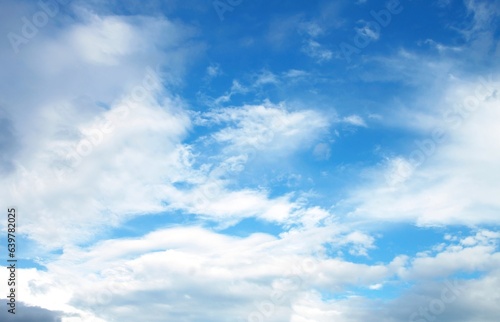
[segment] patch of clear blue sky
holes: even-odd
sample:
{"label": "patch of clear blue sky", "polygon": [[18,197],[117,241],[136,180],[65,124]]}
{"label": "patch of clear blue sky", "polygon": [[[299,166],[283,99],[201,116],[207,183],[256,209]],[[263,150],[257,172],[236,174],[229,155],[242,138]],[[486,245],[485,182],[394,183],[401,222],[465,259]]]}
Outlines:
{"label": "patch of clear blue sky", "polygon": [[[314,38],[327,49],[337,52],[341,42],[352,43],[356,33],[355,28],[360,27],[363,21],[374,21],[369,12],[382,10],[385,6],[386,1],[368,1],[363,4],[358,4],[354,1],[246,1],[224,14],[224,21],[220,20],[213,6],[213,1],[151,1],[146,4],[130,5],[132,1],[114,2],[112,6],[114,11],[125,15],[140,12],[159,15],[164,14],[171,18],[181,20],[196,26],[200,32],[196,38],[206,43],[206,54],[200,59],[195,60],[190,66],[185,83],[183,97],[191,101],[194,108],[204,109],[196,99],[199,91],[220,95],[229,88],[233,79],[239,79],[263,69],[278,73],[291,69],[299,69],[314,73],[315,77],[310,87],[318,89],[318,96],[325,96],[338,101],[344,96],[351,102],[355,101],[354,97],[368,98],[372,87],[375,92],[384,97],[386,89],[382,86],[364,84],[361,91],[359,77],[362,72],[365,58],[395,52],[401,47],[428,50],[428,45],[415,45],[427,39],[431,39],[451,45],[459,44],[464,38],[451,27],[458,17],[463,21],[467,16],[464,6],[458,1],[454,1],[450,7],[440,8],[431,2],[401,0],[403,11],[392,18],[389,26],[381,28],[380,39],[363,49],[361,54],[352,56],[352,62],[348,63],[342,59],[335,59],[320,64],[305,55],[300,49],[304,42],[311,38],[298,30],[298,24],[317,21],[326,28],[325,33]],[[207,85],[204,78],[206,66],[211,63],[218,63],[224,73],[221,80],[216,80]],[[309,87],[300,92],[286,91],[282,96],[277,89],[269,97],[290,99],[294,92],[300,95],[307,94]],[[278,42],[272,39],[272,34],[283,33]]]}
{"label": "patch of clear blue sky", "polygon": [[336,290],[325,288],[319,290],[324,301],[333,300],[340,300],[347,299],[353,296],[361,296],[368,299],[391,300],[399,297],[415,285],[409,282],[404,282],[396,280],[391,280],[378,289],[370,289],[369,285],[362,287],[345,286],[342,290]]}
{"label": "patch of clear blue sky", "polygon": [[110,229],[102,234],[104,234],[106,238],[134,238],[143,236],[156,230],[182,226],[188,226],[203,225],[195,215],[186,213],[181,211],[168,211],[156,214],[146,214],[138,216],[135,216],[119,225],[118,227]]}
{"label": "patch of clear blue sky", "polygon": [[[20,233],[22,226],[18,226],[17,232],[15,234],[16,245],[15,250],[15,259],[17,259],[16,266],[18,268],[35,268],[45,270],[43,266],[39,264],[40,259],[37,255],[39,254],[37,248],[37,244]],[[2,265],[9,265],[5,260],[9,259],[8,246],[7,233],[2,232],[2,236],[6,236],[0,242],[0,246],[4,255],[2,258],[4,262]]]}
{"label": "patch of clear blue sky", "polygon": [[269,234],[277,237],[283,230],[282,226],[277,224],[265,221],[260,220],[256,218],[246,218],[241,221],[235,225],[219,231],[221,233],[233,236],[243,237],[247,237],[252,234],[256,232]]}
{"label": "patch of clear blue sky", "polygon": [[[466,236],[471,230],[465,227],[419,227],[409,223],[398,223],[396,224],[382,223],[379,225],[373,224],[371,232],[375,238],[374,247],[376,248],[368,250],[368,256],[357,256],[349,254],[348,249],[342,249],[343,253],[342,257],[349,261],[357,263],[374,264],[379,263],[386,264],[392,261],[396,256],[403,255],[414,257],[417,253],[431,250],[433,246],[448,242],[444,240],[445,233],[452,233],[456,234],[463,231]],[[333,254],[339,250],[329,247],[330,252]]]}
{"label": "patch of clear blue sky", "polygon": [[[244,219],[234,225],[219,230],[217,222],[208,220],[201,220],[195,215],[180,211],[170,211],[157,214],[147,214],[135,217],[123,223],[118,227],[111,229],[103,233],[106,238],[134,238],[139,237],[156,230],[182,226],[202,226],[216,230],[221,233],[233,236],[246,237],[256,232],[267,233],[276,236],[283,231],[280,225],[260,220],[252,217]],[[85,244],[88,246],[91,244]]]}

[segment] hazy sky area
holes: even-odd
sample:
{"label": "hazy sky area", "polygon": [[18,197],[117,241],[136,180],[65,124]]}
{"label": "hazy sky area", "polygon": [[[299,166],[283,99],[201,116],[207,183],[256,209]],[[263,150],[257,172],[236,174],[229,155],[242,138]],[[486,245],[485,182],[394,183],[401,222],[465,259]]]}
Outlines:
{"label": "hazy sky area", "polygon": [[[155,322],[499,322],[500,309],[500,0],[299,0],[295,1],[227,0],[59,0],[0,0],[0,321],[62,322]],[[7,208],[17,207],[17,315],[8,313]]]}

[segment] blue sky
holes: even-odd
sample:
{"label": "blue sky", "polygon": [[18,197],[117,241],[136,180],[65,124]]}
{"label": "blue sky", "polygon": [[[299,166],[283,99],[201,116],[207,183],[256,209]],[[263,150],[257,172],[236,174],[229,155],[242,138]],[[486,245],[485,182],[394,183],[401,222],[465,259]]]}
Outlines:
{"label": "blue sky", "polygon": [[[500,261],[499,137],[500,57],[499,1],[461,0],[342,1],[178,1],[8,1],[1,1],[0,84],[0,186],[2,210],[14,205],[18,208],[19,321],[229,321],[326,322],[396,321],[493,322],[499,317]],[[7,283],[0,283],[0,303],[6,301]],[[6,262],[0,264],[0,279],[7,280]],[[1,320],[14,320],[2,305]],[[6,234],[6,220],[0,223],[1,234]]]}

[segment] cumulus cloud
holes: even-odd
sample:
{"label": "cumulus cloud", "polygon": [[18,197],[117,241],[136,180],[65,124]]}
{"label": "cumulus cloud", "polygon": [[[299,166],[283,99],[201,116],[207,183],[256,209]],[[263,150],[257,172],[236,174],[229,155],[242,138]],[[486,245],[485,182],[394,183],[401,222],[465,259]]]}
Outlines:
{"label": "cumulus cloud", "polygon": [[[181,76],[182,70],[180,64],[190,52],[189,46],[179,49],[178,45],[191,37],[192,30],[162,18],[99,16],[83,11],[78,21],[63,29],[51,29],[52,35],[40,32],[34,42],[20,50],[21,62],[10,47],[2,46],[2,55],[6,58],[1,91],[7,93],[2,108],[7,131],[1,134],[10,140],[5,150],[12,152],[2,160],[3,169],[8,170],[8,174],[2,177],[2,193],[22,210],[25,233],[42,245],[49,247],[59,247],[64,244],[86,240],[92,236],[93,227],[118,224],[123,216],[164,210],[157,186],[165,182],[170,166],[177,166],[172,158],[180,141],[190,128],[190,122],[180,102],[163,89],[164,84]],[[47,87],[31,89],[30,81],[47,81]],[[158,43],[166,47],[167,53],[154,48]],[[134,190],[129,195],[121,189],[126,186]],[[162,70],[171,67],[171,71],[167,78]],[[173,36],[162,37],[165,33]]]}
{"label": "cumulus cloud", "polygon": [[[498,100],[496,93],[500,89],[495,77],[488,82],[482,80],[466,82],[452,82],[439,100],[440,104],[433,117],[435,121],[429,136],[415,140],[412,144],[407,157],[403,159],[399,157],[390,160],[388,169],[380,169],[380,173],[375,176],[373,184],[359,190],[353,194],[353,200],[360,202],[355,211],[358,215],[395,220],[411,220],[423,225],[458,223],[468,224],[497,223],[496,209],[500,206],[494,196],[498,193],[496,172],[494,168],[499,159],[497,143],[486,138],[494,136],[497,130],[494,120],[499,117],[497,106]],[[488,160],[484,157],[487,150]]]}
{"label": "cumulus cloud", "polygon": [[[479,316],[473,305],[481,305],[486,319],[491,319],[498,311],[494,298],[498,276],[498,236],[495,232],[483,230],[447,243],[442,251],[430,248],[428,255],[398,256],[386,263],[362,264],[325,256],[324,242],[337,245],[353,243],[371,248],[373,238],[336,223],[320,227],[292,230],[277,237],[257,232],[246,237],[227,236],[198,226],[161,229],[137,238],[110,239],[88,247],[67,247],[61,255],[45,263],[46,271],[20,269],[22,276],[20,290],[27,305],[37,303],[60,313],[54,314],[68,321],[86,320],[105,321],[118,317],[124,321],[132,321],[148,307],[147,319],[152,321],[164,319],[187,319],[191,321],[231,321],[259,316],[278,321],[301,320],[330,321],[333,316],[340,321],[361,321],[376,313],[385,321],[396,321],[423,314],[421,308],[444,321],[472,321]],[[416,285],[404,292],[401,297],[382,303],[378,300],[353,294],[344,298],[330,297],[352,288],[375,292],[385,287],[413,281]],[[483,277],[471,280],[446,278],[464,269],[469,272],[482,271],[487,274]],[[477,239],[479,244],[460,248],[455,248],[469,238]],[[3,268],[0,277],[5,277],[7,271]],[[457,312],[464,312],[459,319]]]}
{"label": "cumulus cloud", "polygon": [[[48,272],[20,270],[23,275],[21,291],[27,301],[60,310],[64,310],[66,314],[80,315],[84,313],[105,320],[119,317],[125,321],[132,320],[139,315],[144,305],[155,308],[156,317],[148,314],[148,320],[171,318],[216,321],[224,316],[227,321],[244,318],[257,308],[251,303],[258,299],[266,300],[274,291],[280,291],[286,299],[281,305],[285,313],[291,300],[307,292],[310,287],[325,287],[339,290],[351,283],[373,283],[390,274],[391,270],[381,265],[373,267],[330,259],[315,259],[310,252],[332,237],[343,239],[340,231],[333,227],[328,227],[289,233],[279,238],[259,233],[243,238],[232,237],[219,234],[197,227],[160,230],[137,239],[109,240],[88,248],[68,247],[59,258],[46,264]],[[55,296],[62,291],[60,286],[64,284],[65,296]],[[208,310],[214,315],[205,316]]]}

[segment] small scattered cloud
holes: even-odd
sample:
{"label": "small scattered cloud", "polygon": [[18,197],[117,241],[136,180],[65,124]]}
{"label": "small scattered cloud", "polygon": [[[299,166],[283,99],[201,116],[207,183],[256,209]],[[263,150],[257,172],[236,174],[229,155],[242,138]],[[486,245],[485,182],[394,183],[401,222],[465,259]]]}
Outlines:
{"label": "small scattered cloud", "polygon": [[303,70],[291,69],[283,73],[283,75],[287,78],[294,78],[305,77],[311,74]]}
{"label": "small scattered cloud", "polygon": [[379,27],[376,31],[373,27],[373,24],[368,23],[364,21],[360,21],[361,27],[356,27],[356,32],[362,36],[363,36],[370,39],[370,41],[377,41],[380,37],[380,29]]}
{"label": "small scattered cloud", "polygon": [[318,62],[322,62],[331,60],[334,56],[334,52],[326,48],[318,42],[312,39],[308,39],[310,40],[306,40],[302,48],[302,51],[307,55],[314,59]]}
{"label": "small scattered cloud", "polygon": [[214,78],[221,75],[222,73],[222,71],[219,64],[211,64],[206,68],[207,77],[212,78]]}
{"label": "small scattered cloud", "polygon": [[310,37],[315,38],[324,34],[326,32],[325,31],[318,23],[314,22],[304,22],[306,23],[301,23],[299,26],[299,31],[304,33]]}
{"label": "small scattered cloud", "polygon": [[330,159],[331,155],[331,149],[329,145],[325,143],[319,143],[314,147],[313,154],[317,160],[326,160]]}
{"label": "small scattered cloud", "polygon": [[234,125],[221,129],[211,136],[218,142],[228,144],[228,149],[241,148],[247,148],[252,147],[276,152],[288,150],[294,150],[298,148],[302,148],[327,130],[329,126],[328,120],[315,110],[305,110],[289,112],[283,106],[277,105],[268,102],[262,105],[247,105],[237,108],[224,108],[211,111],[204,114],[204,118],[214,123],[228,122]]}
{"label": "small scattered cloud", "polygon": [[254,81],[253,86],[256,87],[265,85],[270,84],[277,84],[279,83],[278,76],[271,72],[267,70],[264,70],[254,76]]}
{"label": "small scattered cloud", "polygon": [[364,120],[358,115],[350,115],[342,118],[342,122],[348,124],[361,127],[367,127],[367,126]]}

